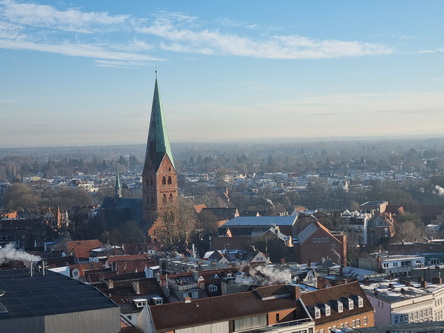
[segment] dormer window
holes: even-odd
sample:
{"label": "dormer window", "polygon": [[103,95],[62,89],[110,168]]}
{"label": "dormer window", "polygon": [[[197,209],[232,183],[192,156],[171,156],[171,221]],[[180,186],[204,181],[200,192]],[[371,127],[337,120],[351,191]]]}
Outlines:
{"label": "dormer window", "polygon": [[349,310],[353,310],[354,308],[354,303],[352,299],[348,299],[348,308]]}
{"label": "dormer window", "polygon": [[218,285],[210,284],[208,287],[210,292],[217,292],[218,287],[216,286]]}
{"label": "dormer window", "polygon": [[339,301],[337,301],[337,309],[338,313],[342,313],[343,311],[343,303]]}
{"label": "dormer window", "polygon": [[358,296],[358,307],[361,308],[364,306],[363,303],[363,298],[360,296]]}
{"label": "dormer window", "polygon": [[314,313],[315,319],[319,319],[321,316],[321,311],[318,307],[314,307]]}
{"label": "dormer window", "polygon": [[325,314],[326,316],[330,316],[331,312],[331,309],[329,305],[325,304]]}
{"label": "dormer window", "polygon": [[163,304],[163,299],[162,297],[154,296],[156,297],[152,297],[151,299],[154,304],[155,305],[159,305]]}

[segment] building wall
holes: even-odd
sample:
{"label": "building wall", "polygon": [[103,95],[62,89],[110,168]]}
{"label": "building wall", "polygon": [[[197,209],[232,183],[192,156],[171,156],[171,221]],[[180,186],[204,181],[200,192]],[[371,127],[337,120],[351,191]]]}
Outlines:
{"label": "building wall", "polygon": [[29,332],[38,333],[73,333],[84,332],[107,333],[116,333],[120,332],[120,309],[117,305],[116,307],[105,309],[66,313],[62,314],[50,315],[43,317],[35,317],[12,319],[6,319],[0,320],[0,332],[29,333]]}
{"label": "building wall", "polygon": [[295,256],[297,263],[304,264],[310,261],[313,262],[319,262],[323,259],[330,258],[335,262],[340,264],[344,260],[340,253],[343,253],[343,244],[334,237],[328,233],[321,229],[318,230],[300,245],[295,244]]}
{"label": "building wall", "polygon": [[205,325],[198,326],[189,328],[181,329],[176,330],[175,333],[226,333],[230,332],[229,327],[229,322],[227,321],[223,322]]}
{"label": "building wall", "polygon": [[333,321],[320,325],[315,325],[315,333],[330,333],[332,328],[352,327],[356,328],[371,327],[375,326],[374,312],[367,312],[362,314],[348,317]]}

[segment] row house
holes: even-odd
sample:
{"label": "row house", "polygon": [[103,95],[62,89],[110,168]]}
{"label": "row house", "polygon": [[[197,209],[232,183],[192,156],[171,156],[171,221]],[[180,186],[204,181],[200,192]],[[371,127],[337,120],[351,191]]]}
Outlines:
{"label": "row house", "polygon": [[425,266],[425,257],[420,255],[389,255],[385,252],[386,253],[375,253],[367,257],[359,257],[359,268],[375,271],[379,273],[383,273],[389,275],[397,276],[404,275],[409,275],[412,269]]}
{"label": "row house", "polygon": [[395,237],[395,225],[396,221],[391,213],[385,213],[381,213],[377,216],[370,220],[368,224],[368,244],[373,245],[388,244],[391,238]]}
{"label": "row house", "polygon": [[222,332],[268,332],[329,333],[331,329],[342,327],[371,327],[374,322],[373,309],[359,285],[356,281],[355,283],[337,286],[326,289],[307,292],[302,292],[301,285],[289,284],[282,284],[259,287],[251,291],[241,292],[233,294],[194,300],[186,299],[182,302],[146,307],[138,317],[138,326],[144,332]]}
{"label": "row house", "polygon": [[315,323],[315,333],[329,333],[335,329],[374,327],[374,310],[358,282],[347,283],[301,294],[301,299],[306,307],[309,311]]}
{"label": "row house", "polygon": [[425,281],[416,282],[406,281],[403,284],[395,280],[372,283],[366,283],[363,287],[370,302],[375,310],[375,326],[425,322],[444,320],[444,288],[442,284],[430,284]]}

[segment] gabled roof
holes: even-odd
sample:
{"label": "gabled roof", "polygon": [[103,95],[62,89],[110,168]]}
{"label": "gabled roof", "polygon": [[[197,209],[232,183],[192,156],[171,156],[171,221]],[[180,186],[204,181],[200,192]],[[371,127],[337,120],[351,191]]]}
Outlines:
{"label": "gabled roof", "polygon": [[[285,286],[271,286],[258,288],[261,292],[252,291],[200,299],[192,300],[188,303],[184,302],[171,303],[162,305],[152,306],[150,308],[156,330],[172,330],[180,328],[192,327],[241,318],[264,315],[270,312],[291,309],[296,309],[300,310],[300,303],[293,298],[282,295],[282,288],[288,288]],[[264,299],[260,296],[269,294],[279,293],[283,297],[275,297]],[[304,319],[309,316],[305,313],[298,311],[299,317],[294,319]],[[290,290],[286,294],[290,294]]]}
{"label": "gabled roof", "polygon": [[74,252],[73,255],[74,255],[78,258],[89,258],[91,249],[99,248],[103,247],[103,244],[97,239],[93,239],[95,240],[83,240],[71,241],[66,243],[66,251],[69,253]]}
{"label": "gabled roof", "polygon": [[322,230],[334,239],[338,240],[337,239],[330,231],[330,230],[323,225],[323,224],[318,221],[314,221],[311,223],[299,233],[297,238],[301,244],[311,237],[314,233],[320,229]]}
{"label": "gabled roof", "polygon": [[162,109],[161,101],[158,88],[158,83],[156,77],[152,106],[147,145],[145,164],[145,168],[149,159],[155,170],[157,170],[164,156],[167,155],[174,167],[174,162],[167,131],[165,120]]}
{"label": "gabled roof", "polygon": [[322,313],[321,318],[315,319],[316,325],[320,325],[325,323],[368,312],[373,312],[373,308],[360,286],[358,282],[352,282],[327,288],[301,294],[301,299],[307,307],[317,306],[319,304],[326,304],[331,305],[330,300],[337,300],[341,301],[341,298],[350,298],[354,296],[360,296],[363,300],[363,307],[359,308],[356,304],[352,310],[348,310],[345,305],[342,313],[337,312],[333,306],[331,308],[331,312],[330,316],[323,315]]}

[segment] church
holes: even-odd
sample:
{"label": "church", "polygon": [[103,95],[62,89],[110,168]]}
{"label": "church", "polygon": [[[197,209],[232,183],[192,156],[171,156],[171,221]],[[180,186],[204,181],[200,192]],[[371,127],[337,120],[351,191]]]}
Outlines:
{"label": "church", "polygon": [[156,74],[154,92],[150,119],[144,166],[142,176],[142,186],[143,198],[123,198],[121,190],[119,175],[116,175],[116,181],[114,197],[106,197],[99,208],[98,217],[102,227],[106,229],[114,229],[128,221],[136,221],[142,229],[147,232],[148,241],[157,242],[167,240],[171,245],[176,239],[179,231],[178,216],[179,209],[178,196],[178,181],[164,116],[158,87],[157,74]]}

